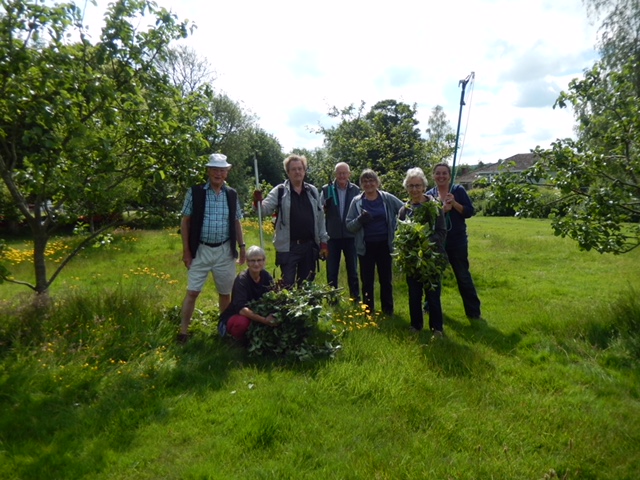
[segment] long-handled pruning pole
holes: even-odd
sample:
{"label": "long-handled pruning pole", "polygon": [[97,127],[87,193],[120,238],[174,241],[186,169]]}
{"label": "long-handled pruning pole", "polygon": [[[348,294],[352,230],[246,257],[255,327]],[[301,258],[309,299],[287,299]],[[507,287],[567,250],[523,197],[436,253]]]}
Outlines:
{"label": "long-handled pruning pole", "polygon": [[451,192],[453,187],[456,174],[456,163],[458,151],[458,146],[462,115],[463,106],[465,105],[465,92],[467,84],[474,79],[476,73],[472,72],[464,79],[459,81],[459,85],[462,87],[461,92],[459,114],[456,134],[454,152],[450,187],[449,190]]}
{"label": "long-handled pruning pole", "polygon": [[[259,224],[260,246],[264,250],[263,230],[262,225],[262,219],[261,202],[257,202],[257,207]],[[254,155],[254,168],[255,174],[256,190],[259,190],[260,188],[258,169],[258,163],[256,155]]]}

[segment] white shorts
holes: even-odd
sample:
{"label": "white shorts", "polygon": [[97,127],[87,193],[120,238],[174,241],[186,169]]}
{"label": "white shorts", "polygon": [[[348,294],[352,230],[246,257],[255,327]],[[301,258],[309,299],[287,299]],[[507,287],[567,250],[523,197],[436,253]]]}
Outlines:
{"label": "white shorts", "polygon": [[236,275],[236,261],[231,254],[230,240],[217,247],[209,247],[203,244],[199,245],[196,255],[188,271],[188,290],[200,292],[203,288],[208,276],[210,272],[212,273],[218,294],[225,295],[231,294],[234,280]]}

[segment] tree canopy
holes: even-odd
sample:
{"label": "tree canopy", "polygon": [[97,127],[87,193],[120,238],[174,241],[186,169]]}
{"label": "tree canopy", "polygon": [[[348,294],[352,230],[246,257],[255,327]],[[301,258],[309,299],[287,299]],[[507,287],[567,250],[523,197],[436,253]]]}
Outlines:
{"label": "tree canopy", "polygon": [[535,206],[533,184],[539,183],[559,190],[561,197],[553,204],[552,225],[556,234],[574,239],[582,249],[615,254],[629,252],[640,245],[640,5],[637,0],[592,0],[587,3],[593,15],[605,15],[601,28],[600,60],[584,72],[584,77],[570,81],[567,91],[561,93],[554,107],[572,108],[577,122],[576,129],[577,138],[558,139],[547,149],[538,148],[534,151],[540,159],[524,176],[500,175],[494,187],[504,197],[511,196],[521,213],[525,215]]}
{"label": "tree canopy", "polygon": [[426,151],[431,164],[435,164],[448,161],[453,155],[455,147],[455,133],[441,105],[436,105],[432,110],[430,118],[428,120],[428,127],[426,131],[427,137]]}
{"label": "tree canopy", "polygon": [[[228,183],[237,189],[241,198],[249,198],[249,193],[255,187],[254,166],[254,157],[258,160],[260,178],[270,183],[279,183],[282,176],[282,148],[277,140],[258,126],[256,117],[239,101],[233,99],[223,92],[216,92],[213,83],[215,79],[212,68],[206,59],[202,59],[190,48],[179,46],[174,48],[170,48],[166,59],[157,63],[160,70],[168,76],[170,83],[180,90],[183,95],[192,95],[202,91],[207,92],[205,114],[202,119],[195,117],[190,119],[207,143],[202,155],[218,152],[227,155],[229,161],[233,166],[229,174]],[[168,175],[153,187],[158,194],[154,198],[171,199],[160,205],[166,211],[176,212],[181,208],[185,188],[192,184],[206,181],[204,163],[200,157],[196,157],[183,165],[183,171]],[[212,125],[210,119],[215,120]]]}
{"label": "tree canopy", "polygon": [[[152,1],[140,0],[120,0],[109,5],[99,40],[93,44],[82,28],[80,10],[72,4],[49,5],[21,0],[0,0],[0,175],[23,220],[29,225],[34,242],[35,284],[20,282],[44,294],[60,271],[82,244],[49,277],[44,256],[47,243],[63,219],[96,214],[121,214],[139,203],[145,182],[161,178],[168,172],[179,175],[186,160],[201,154],[207,143],[200,131],[215,127],[208,110],[208,92],[202,89],[184,96],[157,67],[157,62],[166,58],[170,42],[188,36],[189,25]],[[149,19],[149,26],[139,28],[140,18]],[[5,275],[3,280],[16,281]]]}
{"label": "tree canopy", "polygon": [[338,119],[338,124],[330,128],[321,127],[320,131],[324,136],[324,142],[329,157],[334,163],[341,161],[348,163],[353,171],[358,172],[366,168],[371,168],[379,174],[386,190],[399,195],[405,195],[402,183],[406,170],[411,167],[428,165],[425,154],[425,141],[421,136],[416,117],[416,107],[394,100],[383,100],[373,105],[369,111],[364,113],[365,105],[363,101],[358,108],[352,105],[341,110],[335,107],[329,112],[329,116]]}

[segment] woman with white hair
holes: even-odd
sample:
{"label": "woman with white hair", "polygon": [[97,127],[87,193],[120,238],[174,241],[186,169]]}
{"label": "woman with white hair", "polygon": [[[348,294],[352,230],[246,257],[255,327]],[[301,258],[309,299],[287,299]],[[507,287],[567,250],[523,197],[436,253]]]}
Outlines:
{"label": "woman with white hair", "polygon": [[[428,186],[427,179],[422,169],[415,167],[407,171],[403,184],[407,190],[409,197],[409,203],[402,207],[399,213],[399,219],[404,220],[409,217],[418,222],[427,226],[425,233],[428,237],[429,241],[444,260],[446,256],[444,246],[447,233],[444,213],[437,200],[432,196],[425,193]],[[442,280],[440,275],[435,278],[431,278],[426,281],[408,274],[406,278],[408,289],[411,331],[416,332],[422,330],[424,321],[422,304],[423,294],[429,304],[429,328],[435,337],[443,337],[443,314],[441,304],[441,298]]]}
{"label": "woman with white hair", "polygon": [[264,268],[266,260],[265,250],[257,246],[250,246],[246,253],[247,269],[236,276],[232,289],[231,302],[220,316],[218,328],[220,335],[224,337],[227,333],[237,340],[244,341],[252,320],[274,327],[275,319],[271,313],[265,317],[254,312],[248,307],[249,303],[262,297],[265,293],[273,288],[274,282],[272,277]]}

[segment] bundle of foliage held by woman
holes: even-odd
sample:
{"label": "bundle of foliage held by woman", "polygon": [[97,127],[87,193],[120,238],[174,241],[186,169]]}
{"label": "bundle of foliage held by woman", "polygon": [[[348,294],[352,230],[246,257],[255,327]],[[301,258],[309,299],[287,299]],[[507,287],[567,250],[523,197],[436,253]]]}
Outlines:
{"label": "bundle of foliage held by woman", "polygon": [[399,219],[394,241],[394,254],[397,265],[405,274],[421,282],[434,288],[447,265],[446,254],[433,242],[429,239],[435,230],[435,226],[441,207],[437,202],[428,201],[421,204],[419,208],[413,208],[409,203],[404,206],[405,214],[403,219]]}
{"label": "bundle of foliage held by woman", "polygon": [[252,355],[261,356],[276,355],[304,360],[319,355],[333,355],[340,346],[330,332],[330,312],[323,307],[323,300],[337,300],[340,292],[328,286],[305,281],[301,286],[290,290],[277,287],[249,305],[250,310],[264,316],[272,313],[276,320],[276,327],[271,327],[253,321],[247,334],[249,343],[248,350]]}

